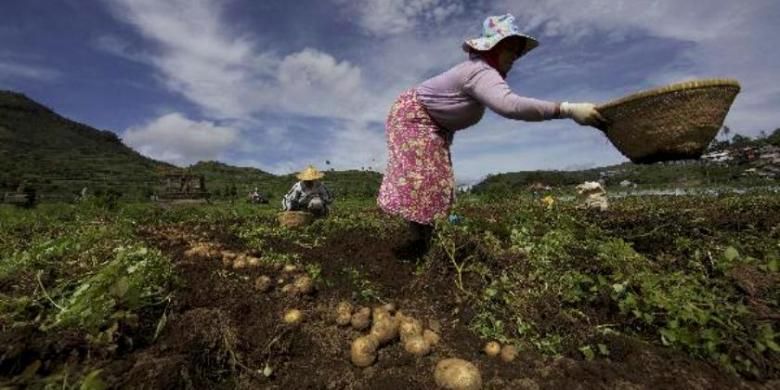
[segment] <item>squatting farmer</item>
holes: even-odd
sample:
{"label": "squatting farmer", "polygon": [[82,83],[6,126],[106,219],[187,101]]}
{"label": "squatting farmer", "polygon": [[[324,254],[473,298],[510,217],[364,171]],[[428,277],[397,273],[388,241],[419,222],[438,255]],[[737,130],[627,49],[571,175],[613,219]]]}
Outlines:
{"label": "squatting farmer", "polygon": [[405,245],[404,252],[419,256],[427,251],[433,229],[434,219],[448,214],[454,200],[454,179],[450,150],[455,132],[476,124],[482,117],[486,107],[507,118],[528,121],[541,121],[568,117],[582,125],[603,126],[605,121],[593,104],[546,101],[520,96],[512,92],[505,79],[516,60],[538,46],[538,41],[531,36],[521,33],[511,14],[485,18],[482,36],[464,41],[462,48],[468,55],[468,59],[402,93],[391,107],[386,124],[386,131],[389,154],[387,167],[378,196],[378,205],[387,213],[400,216],[408,221],[414,239]]}
{"label": "squatting farmer", "polygon": [[310,164],[307,168],[298,173],[297,177],[300,181],[296,182],[290,190],[284,197],[282,201],[282,208],[286,211],[306,211],[310,212],[316,216],[326,216],[329,210],[329,206],[333,200],[333,196],[324,184],[319,180],[324,177],[324,173],[320,172]]}

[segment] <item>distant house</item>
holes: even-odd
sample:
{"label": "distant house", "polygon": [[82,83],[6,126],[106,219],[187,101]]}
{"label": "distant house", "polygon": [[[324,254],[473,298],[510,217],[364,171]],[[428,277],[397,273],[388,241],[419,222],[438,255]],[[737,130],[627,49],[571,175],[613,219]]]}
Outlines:
{"label": "distant house", "polygon": [[531,184],[526,188],[531,191],[547,191],[551,190],[551,187],[540,182],[536,182]]}
{"label": "distant house", "polygon": [[161,181],[162,192],[158,195],[160,199],[203,199],[207,198],[209,194],[206,189],[205,182],[205,177],[202,175],[197,175],[182,173],[170,173],[162,176]]}
{"label": "distant house", "polygon": [[629,187],[634,188],[636,187],[636,184],[628,180],[624,180],[619,183],[620,186],[625,188]]}
{"label": "distant house", "polygon": [[473,184],[461,184],[457,186],[457,192],[462,193],[470,192],[472,190],[473,186]]}
{"label": "distant house", "polygon": [[727,150],[725,151],[708,153],[701,156],[702,159],[706,161],[718,163],[723,163],[734,160],[730,152]]}
{"label": "distant house", "polygon": [[744,159],[748,161],[752,161],[756,160],[759,156],[759,152],[757,148],[755,147],[745,147],[741,149],[740,148],[740,153]]}

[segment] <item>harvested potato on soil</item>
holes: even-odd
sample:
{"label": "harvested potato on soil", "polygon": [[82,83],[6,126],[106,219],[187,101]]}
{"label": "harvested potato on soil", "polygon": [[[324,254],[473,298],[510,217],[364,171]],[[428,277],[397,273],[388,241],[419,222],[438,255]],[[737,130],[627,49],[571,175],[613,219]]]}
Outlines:
{"label": "harvested potato on soil", "polygon": [[462,359],[452,358],[441,360],[437,365],[434,372],[434,377],[436,384],[442,388],[450,390],[477,390],[481,388],[482,384],[481,374],[477,368],[471,363]]}
{"label": "harvested potato on soil", "polygon": [[233,268],[236,269],[241,269],[246,268],[247,264],[245,259],[241,258],[237,258],[233,263]]}
{"label": "harvested potato on soil", "polygon": [[295,325],[300,323],[303,319],[303,314],[300,310],[296,309],[291,309],[287,311],[286,311],[283,317],[284,322],[291,325]]}
{"label": "harvested potato on soil", "polygon": [[314,289],[313,282],[311,278],[307,276],[300,276],[293,282],[293,286],[296,293],[303,295],[307,295],[311,293]]}
{"label": "harvested potato on soil", "polygon": [[374,321],[370,331],[370,335],[374,336],[382,346],[394,340],[398,337],[398,323],[393,317],[383,317]]}
{"label": "harvested potato on soil", "polygon": [[422,336],[423,330],[421,323],[416,319],[409,317],[402,317],[399,321],[399,333],[402,341],[405,342],[409,337],[416,336]]}
{"label": "harvested potato on soil", "polygon": [[294,290],[294,288],[292,284],[286,284],[281,288],[281,292],[287,294],[293,294]]}
{"label": "harvested potato on soil", "polygon": [[440,336],[435,332],[431,330],[425,330],[423,333],[423,338],[432,346],[433,346],[437,345],[440,340]]}
{"label": "harvested potato on soil", "polygon": [[296,265],[292,264],[288,264],[283,267],[283,271],[287,273],[289,273],[296,272],[298,268],[297,267]]}
{"label": "harvested potato on soil", "polygon": [[501,346],[498,342],[492,341],[490,342],[489,342],[484,346],[483,351],[490,357],[494,357],[498,355],[501,351]]}
{"label": "harvested potato on soil", "polygon": [[370,324],[371,309],[367,307],[361,307],[352,315],[351,322],[353,328],[357,330],[363,330],[368,328]]}
{"label": "harvested potato on soil", "polygon": [[380,307],[375,307],[372,312],[372,320],[375,322],[385,319],[393,318],[389,311],[388,311],[382,306],[378,306]]}
{"label": "harvested potato on soil", "polygon": [[511,345],[505,345],[501,350],[500,355],[501,359],[505,362],[510,362],[514,360],[517,356],[518,354],[518,350],[515,346]]}
{"label": "harvested potato on soil", "polygon": [[340,302],[336,309],[336,323],[341,326],[344,326],[350,324],[352,316],[352,305],[348,302]]}
{"label": "harvested potato on soil", "polygon": [[391,314],[395,313],[396,309],[396,305],[392,303],[388,303],[384,305],[383,304],[382,308]]}
{"label": "harvested potato on soil", "polygon": [[259,258],[251,256],[250,256],[248,257],[247,258],[247,265],[252,268],[256,268],[260,266],[261,263]]}
{"label": "harvested potato on soil", "polygon": [[430,345],[422,336],[417,335],[408,337],[404,343],[404,349],[408,352],[414,355],[419,356],[424,356],[430,353]]}
{"label": "harvested potato on soil", "polygon": [[268,276],[262,275],[258,277],[257,277],[255,281],[255,289],[261,292],[265,292],[269,290],[272,286],[272,282],[271,280]]}
{"label": "harvested potato on soil", "polygon": [[370,336],[363,336],[358,338],[352,343],[351,350],[351,360],[353,364],[359,367],[366,367],[372,364],[376,358],[376,351],[380,343],[374,337],[369,335]]}

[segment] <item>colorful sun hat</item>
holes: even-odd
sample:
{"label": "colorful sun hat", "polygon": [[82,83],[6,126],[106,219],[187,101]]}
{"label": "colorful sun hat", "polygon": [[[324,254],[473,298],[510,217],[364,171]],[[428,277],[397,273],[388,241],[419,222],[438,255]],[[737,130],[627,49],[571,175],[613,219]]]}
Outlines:
{"label": "colorful sun hat", "polygon": [[483,23],[483,27],[482,36],[475,38],[466,40],[462,46],[463,50],[468,52],[475,51],[488,51],[505,38],[513,36],[519,37],[524,39],[526,43],[520,55],[521,57],[539,45],[538,40],[531,36],[521,32],[515,23],[515,17],[511,14],[495,16],[487,17]]}
{"label": "colorful sun hat", "polygon": [[324,173],[318,171],[314,166],[310,165],[307,167],[299,173],[298,172],[297,179],[307,181],[310,180],[316,180],[320,179],[324,177]]}

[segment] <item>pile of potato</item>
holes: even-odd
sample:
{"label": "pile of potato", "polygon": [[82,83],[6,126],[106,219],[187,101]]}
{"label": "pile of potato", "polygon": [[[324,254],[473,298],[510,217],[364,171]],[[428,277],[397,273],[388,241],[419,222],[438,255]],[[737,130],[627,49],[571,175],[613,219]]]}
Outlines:
{"label": "pile of potato", "polygon": [[515,346],[507,344],[502,347],[497,341],[492,341],[487,343],[483,349],[486,355],[490,357],[495,357],[500,355],[500,358],[505,362],[511,362],[516,358],[518,354],[518,350]]}
{"label": "pile of potato", "polygon": [[406,351],[416,356],[425,356],[431,352],[431,348],[439,342],[439,335],[432,330],[423,328],[422,323],[417,319],[396,311],[394,305],[390,304],[373,308],[363,307],[354,308],[349,302],[342,302],[337,305],[335,322],[342,327],[350,325],[356,330],[362,331],[368,329],[368,334],[360,337],[353,341],[351,348],[351,362],[358,367],[367,367],[374,363],[379,348],[400,339]]}

